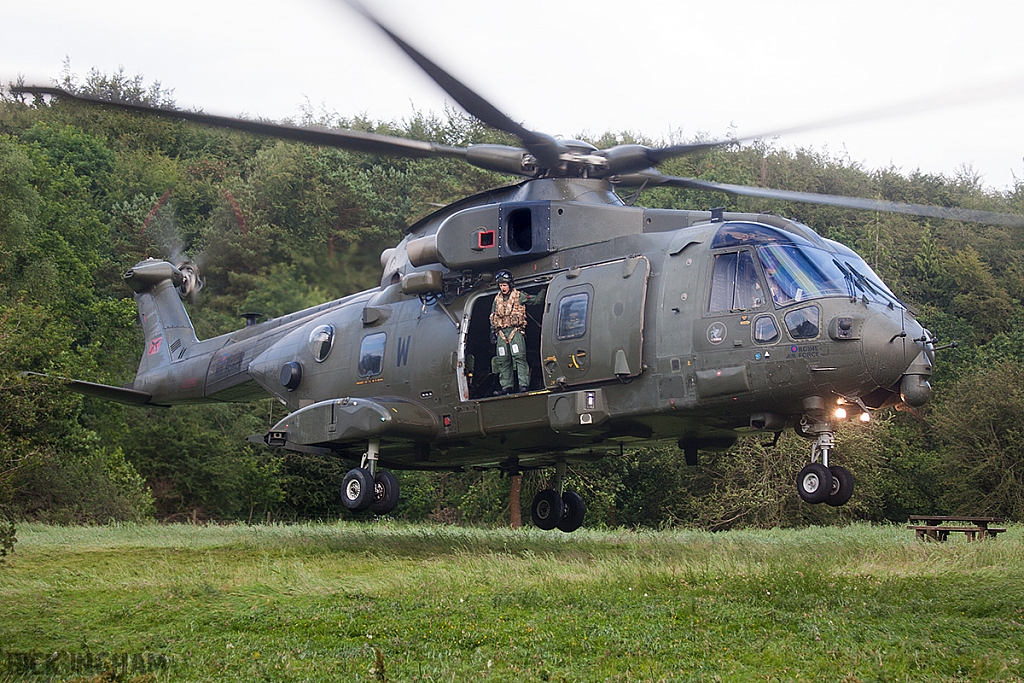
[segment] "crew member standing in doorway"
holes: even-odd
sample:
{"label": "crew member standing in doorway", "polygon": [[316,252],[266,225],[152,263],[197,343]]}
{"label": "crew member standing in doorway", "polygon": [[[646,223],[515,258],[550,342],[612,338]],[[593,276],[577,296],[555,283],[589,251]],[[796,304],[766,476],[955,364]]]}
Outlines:
{"label": "crew member standing in doorway", "polygon": [[[519,392],[528,392],[530,384],[530,373],[526,355],[525,332],[527,319],[525,306],[543,304],[546,294],[531,295],[515,290],[512,274],[507,270],[502,270],[494,277],[500,289],[493,302],[490,317],[491,328],[496,347],[495,367],[499,375],[500,388],[494,395],[511,394],[516,392],[517,380]],[[513,365],[515,373],[513,377]]]}

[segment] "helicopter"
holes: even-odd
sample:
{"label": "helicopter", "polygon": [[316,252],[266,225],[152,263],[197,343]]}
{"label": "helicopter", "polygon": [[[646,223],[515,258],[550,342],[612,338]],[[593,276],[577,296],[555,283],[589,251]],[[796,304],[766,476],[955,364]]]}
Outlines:
{"label": "helicopter", "polygon": [[[531,501],[531,521],[541,529],[571,532],[583,525],[587,506],[578,492],[564,490],[568,463],[619,454],[625,447],[649,443],[675,444],[688,465],[698,465],[700,452],[729,449],[741,435],[795,431],[810,442],[808,463],[796,475],[796,492],[806,503],[843,506],[855,488],[850,470],[832,462],[837,424],[899,403],[919,408],[931,399],[930,380],[939,343],[856,252],[798,222],[769,214],[642,208],[620,198],[617,189],[661,186],[1022,227],[1024,216],[728,184],[666,175],[655,169],[666,160],[740,142],[736,138],[659,147],[623,143],[607,149],[526,129],[421,53],[360,5],[348,3],[382,31],[471,116],[520,140],[522,147],[491,144],[456,147],[352,130],[309,128],[112,101],[43,86],[19,86],[14,92],[60,97],[312,144],[407,157],[446,157],[522,178],[521,182],[455,201],[412,224],[401,243],[382,252],[380,286],[261,323],[250,317],[243,329],[199,341],[183,302],[194,301],[203,283],[196,264],[147,258],[123,274],[136,299],[145,345],[134,381],[124,388],[72,380],[68,386],[77,392],[127,404],[165,406],[276,398],[289,413],[251,442],[274,448],[340,458],[352,464],[342,483],[341,498],[346,509],[387,514],[399,505],[399,483],[390,470],[496,469],[512,476],[527,470],[554,470],[552,481]],[[502,281],[544,303],[528,308],[525,337],[527,372],[513,394],[502,390],[490,315]]]}

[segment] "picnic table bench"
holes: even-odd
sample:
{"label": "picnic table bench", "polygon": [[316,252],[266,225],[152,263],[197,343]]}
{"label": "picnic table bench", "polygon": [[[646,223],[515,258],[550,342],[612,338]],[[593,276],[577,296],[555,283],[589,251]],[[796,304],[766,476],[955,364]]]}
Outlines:
{"label": "picnic table bench", "polygon": [[917,539],[943,541],[947,540],[950,532],[964,533],[968,540],[982,539],[987,537],[994,538],[1000,533],[1005,532],[1005,528],[990,527],[990,524],[1002,523],[1005,519],[993,517],[950,516],[910,516],[909,522],[923,522],[923,524],[911,524],[906,527],[915,531]]}

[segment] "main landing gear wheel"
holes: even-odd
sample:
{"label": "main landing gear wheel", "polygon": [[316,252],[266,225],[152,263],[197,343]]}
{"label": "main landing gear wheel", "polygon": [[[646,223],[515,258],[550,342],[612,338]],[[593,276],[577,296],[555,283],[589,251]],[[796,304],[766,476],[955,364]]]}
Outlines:
{"label": "main landing gear wheel", "polygon": [[394,510],[399,501],[399,485],[397,479],[391,472],[384,470],[378,470],[374,478],[373,493],[372,501],[369,506],[370,510],[379,515],[385,515]]}
{"label": "main landing gear wheel", "polygon": [[814,462],[807,465],[799,472],[797,479],[797,490],[800,497],[807,503],[814,504],[825,502],[827,497],[832,491],[832,475],[829,469],[822,464]]}
{"label": "main landing gear wheel", "polygon": [[375,486],[372,476],[368,470],[360,467],[352,469],[345,475],[342,485],[342,503],[348,509],[354,512],[365,510],[374,502],[374,492]]}
{"label": "main landing gear wheel", "polygon": [[564,506],[563,499],[554,489],[544,489],[535,496],[531,506],[531,514],[534,525],[543,530],[551,530],[557,527],[564,517]]}
{"label": "main landing gear wheel", "polygon": [[845,505],[850,499],[852,495],[854,486],[854,482],[852,474],[845,468],[840,466],[829,466],[829,470],[832,476],[832,485],[829,492],[824,501],[827,505],[835,507]]}
{"label": "main landing gear wheel", "polygon": [[584,520],[586,510],[585,505],[581,497],[576,492],[566,492],[562,494],[563,510],[562,520],[557,524],[558,529],[566,533],[573,532],[581,526]]}

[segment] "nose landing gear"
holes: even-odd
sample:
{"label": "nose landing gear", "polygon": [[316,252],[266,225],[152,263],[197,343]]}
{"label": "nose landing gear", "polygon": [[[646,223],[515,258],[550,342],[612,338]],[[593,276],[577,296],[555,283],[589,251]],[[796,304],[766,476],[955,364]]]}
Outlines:
{"label": "nose landing gear", "polygon": [[829,456],[834,447],[835,434],[833,425],[826,420],[816,419],[812,414],[804,415],[797,432],[814,440],[811,450],[811,462],[800,471],[796,479],[797,492],[801,499],[810,504],[824,503],[830,506],[837,507],[846,504],[852,495],[854,484],[853,476],[846,468],[836,465],[829,465]]}

